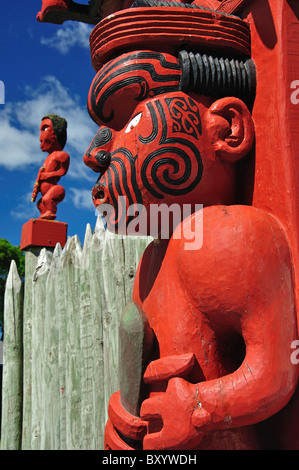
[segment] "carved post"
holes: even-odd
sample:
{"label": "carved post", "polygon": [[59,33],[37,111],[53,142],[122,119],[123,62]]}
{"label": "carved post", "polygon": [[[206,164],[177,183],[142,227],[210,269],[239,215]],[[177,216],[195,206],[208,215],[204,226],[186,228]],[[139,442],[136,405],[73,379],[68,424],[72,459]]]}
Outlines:
{"label": "carved post", "polygon": [[4,312],[5,330],[4,357],[3,376],[2,395],[6,398],[2,402],[1,448],[4,450],[21,450],[22,428],[22,396],[23,398],[22,381],[23,375],[22,371],[23,359],[23,338],[22,334],[23,330],[22,326],[23,322],[23,288],[20,280],[15,262],[12,261],[6,283]]}

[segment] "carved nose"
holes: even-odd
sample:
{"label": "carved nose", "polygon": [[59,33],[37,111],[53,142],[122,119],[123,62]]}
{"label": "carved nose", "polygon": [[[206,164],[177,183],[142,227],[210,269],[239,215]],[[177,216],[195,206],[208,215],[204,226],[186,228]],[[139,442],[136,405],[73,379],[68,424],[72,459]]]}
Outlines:
{"label": "carved nose", "polygon": [[97,147],[103,146],[108,144],[112,139],[112,131],[108,128],[100,128],[93,140],[94,146]]}
{"label": "carved nose", "polygon": [[83,158],[85,164],[91,168],[96,172],[103,172],[108,166],[111,160],[111,156],[110,149],[112,142],[112,131],[108,128],[101,128],[97,133],[90,145],[88,149]]}

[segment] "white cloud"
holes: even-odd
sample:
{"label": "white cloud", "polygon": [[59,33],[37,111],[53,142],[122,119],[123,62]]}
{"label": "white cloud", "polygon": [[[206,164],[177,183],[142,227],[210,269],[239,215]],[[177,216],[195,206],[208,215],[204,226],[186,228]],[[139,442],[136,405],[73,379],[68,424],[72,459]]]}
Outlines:
{"label": "white cloud", "polygon": [[35,164],[40,161],[40,153],[38,150],[38,139],[27,129],[21,130],[14,126],[10,112],[0,116],[0,166],[4,166],[5,168],[10,170],[17,169],[21,169],[29,164]]}
{"label": "white cloud", "polygon": [[72,47],[76,46],[88,49],[89,47],[89,36],[92,30],[92,26],[82,23],[71,23],[63,28],[59,29],[53,37],[49,38],[41,38],[41,44],[57,49],[61,54],[67,54]]}
{"label": "white cloud", "polygon": [[[36,206],[36,204],[31,203],[31,197],[32,193],[31,191],[15,199],[15,204],[13,208],[10,212],[10,214],[15,218],[13,219],[22,220],[27,220],[31,218],[35,218],[39,217],[40,214]],[[33,188],[33,183],[32,186]]]}
{"label": "white cloud", "polygon": [[74,206],[78,209],[85,209],[89,210],[96,211],[95,207],[92,201],[91,190],[80,189],[74,188],[70,188],[70,191],[72,195],[72,200],[74,204]]}
{"label": "white cloud", "polygon": [[46,114],[53,113],[63,116],[68,121],[68,138],[65,150],[70,154],[71,160],[69,175],[74,178],[82,178],[89,181],[94,181],[94,176],[83,163],[83,156],[96,132],[97,128],[89,116],[85,107],[80,104],[79,97],[75,96],[53,76],[47,76],[42,81],[39,87],[35,89],[29,87],[25,88],[26,100],[15,103],[6,103],[4,109],[0,111],[0,165],[10,170],[19,169],[26,167],[40,165],[45,158],[39,147],[39,128],[42,117]]}

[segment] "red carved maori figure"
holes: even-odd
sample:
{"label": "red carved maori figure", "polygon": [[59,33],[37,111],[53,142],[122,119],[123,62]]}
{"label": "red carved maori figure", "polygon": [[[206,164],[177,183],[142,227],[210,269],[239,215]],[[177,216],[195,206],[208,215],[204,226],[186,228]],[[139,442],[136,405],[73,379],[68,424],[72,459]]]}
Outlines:
{"label": "red carved maori figure", "polygon": [[65,191],[63,187],[57,184],[61,177],[67,173],[70,159],[68,154],[63,151],[66,141],[66,135],[67,123],[65,119],[53,114],[49,114],[42,118],[40,129],[40,146],[42,151],[49,154],[45,160],[43,165],[40,169],[38,175],[32,194],[32,202],[35,202],[37,195],[41,192],[41,197],[37,203],[37,206],[40,212],[40,219],[53,220],[56,218],[57,206],[65,197]]}
{"label": "red carved maori figure", "polygon": [[[88,111],[100,128],[84,157],[84,162],[100,175],[92,193],[94,203],[106,217],[108,228],[119,233],[152,233],[152,207],[178,208],[181,218],[165,216],[155,221],[155,239],[143,254],[136,276],[132,299],[123,313],[120,326],[120,389],[110,399],[105,435],[105,449],[244,449],[299,448],[296,424],[298,365],[291,358],[292,346],[298,337],[296,309],[298,296],[296,281],[298,262],[298,177],[292,173],[298,140],[292,126],[283,134],[282,112],[298,121],[298,116],[286,100],[281,109],[281,88],[294,71],[286,65],[295,51],[288,39],[288,31],[298,32],[299,9],[294,3],[276,0],[269,5],[268,1],[196,1],[192,5],[150,0],[138,0],[132,6],[102,20],[91,34],[91,55],[96,74],[88,95]],[[282,57],[286,68],[275,74],[274,66]],[[272,82],[276,88],[273,97],[266,99],[266,92]],[[163,237],[167,222],[171,237]],[[288,197],[291,188],[294,192],[292,203]],[[183,212],[187,206],[191,208],[189,215]]]}
{"label": "red carved maori figure", "polygon": [[[298,43],[299,31],[299,8],[296,0],[196,0],[191,4],[167,1],[138,0],[134,3],[116,2],[107,15],[98,12],[103,19],[94,29],[90,38],[92,64],[97,72],[88,95],[88,111],[100,128],[84,157],[84,162],[100,175],[92,193],[94,203],[105,215],[109,229],[122,233],[152,233],[153,208],[176,208],[182,217],[160,217],[155,222],[155,239],[143,254],[136,276],[132,300],[124,310],[120,326],[120,390],[110,398],[105,435],[105,449],[299,449],[298,415],[299,411],[298,376],[298,355],[293,354],[294,345],[298,345],[299,195],[299,140],[298,136],[299,106],[290,96],[299,77]],[[171,236],[163,236],[166,222]]]}

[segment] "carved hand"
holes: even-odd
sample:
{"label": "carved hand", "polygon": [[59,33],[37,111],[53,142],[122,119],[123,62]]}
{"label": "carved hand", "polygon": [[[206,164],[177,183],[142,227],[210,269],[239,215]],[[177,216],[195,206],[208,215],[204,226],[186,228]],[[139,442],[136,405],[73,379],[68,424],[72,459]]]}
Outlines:
{"label": "carved hand", "polygon": [[[204,432],[211,420],[210,414],[202,408],[198,401],[196,392],[197,386],[189,383],[184,379],[176,377],[169,380],[166,392],[145,400],[142,405],[141,410],[141,419],[148,421],[160,419],[163,421],[163,426],[160,431],[148,434],[144,437],[143,446],[144,450],[181,449],[190,450],[195,448],[200,442],[204,435]],[[193,425],[192,418],[194,411],[200,409],[201,423],[201,431]],[[196,423],[199,424],[199,419]]]}

